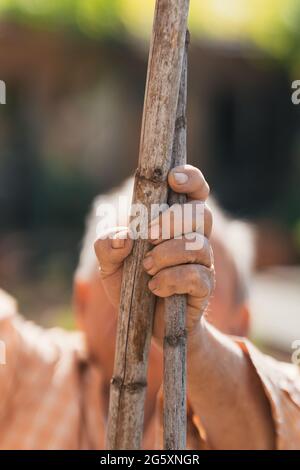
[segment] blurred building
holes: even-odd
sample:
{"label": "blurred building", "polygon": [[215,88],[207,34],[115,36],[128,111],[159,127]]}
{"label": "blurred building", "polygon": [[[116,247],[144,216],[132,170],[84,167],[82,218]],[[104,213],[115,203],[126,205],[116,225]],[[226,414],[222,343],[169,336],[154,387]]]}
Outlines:
{"label": "blurred building", "polygon": [[[132,7],[125,19],[117,17],[116,2],[101,1],[101,13],[96,19],[88,9],[89,2],[75,2],[83,15],[76,26],[72,23],[75,9],[69,10],[69,23],[63,18],[62,27],[49,27],[47,21],[27,10],[4,17],[0,23],[0,79],[7,83],[7,104],[0,107],[0,285],[14,291],[28,307],[28,311],[42,311],[45,306],[69,301],[72,273],[76,264],[86,213],[94,196],[115,186],[134,171],[137,161],[147,62],[148,48],[140,31],[133,30],[131,38],[124,33],[127,18],[137,18],[137,9],[148,25],[152,20],[147,0],[148,16],[131,0],[126,3]],[[196,34],[192,41],[189,57],[189,87],[188,128],[189,162],[198,165],[206,174],[214,194],[223,208],[233,216],[250,220],[255,223],[257,236],[257,269],[278,265],[290,265],[299,262],[300,244],[300,196],[299,109],[291,103],[291,63],[297,64],[296,47],[299,38],[296,33],[283,41],[289,51],[285,58],[274,55],[245,40],[218,40]],[[266,305],[261,295],[260,284],[255,284],[255,298],[261,306]],[[256,335],[267,329],[257,322]],[[296,285],[298,278],[296,274],[291,283]],[[269,277],[260,281],[269,285]],[[59,16],[53,21],[60,26]],[[88,27],[89,34],[81,34]],[[60,7],[68,8],[64,1]]]}

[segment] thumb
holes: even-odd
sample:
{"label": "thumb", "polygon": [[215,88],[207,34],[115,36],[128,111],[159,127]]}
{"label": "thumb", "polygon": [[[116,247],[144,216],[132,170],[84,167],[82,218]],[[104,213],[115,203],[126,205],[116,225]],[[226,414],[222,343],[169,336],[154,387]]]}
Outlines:
{"label": "thumb", "polygon": [[120,299],[120,295],[122,279],[123,263],[126,258],[131,252],[133,245],[133,240],[128,235],[128,229],[120,228],[115,228],[106,237],[98,239],[94,245],[96,254],[100,267],[100,275],[103,287],[111,303],[114,307],[118,307]]}
{"label": "thumb", "polygon": [[117,227],[110,230],[104,234],[95,242],[94,247],[99,264],[102,279],[109,277],[113,274],[122,266],[124,261],[131,251],[133,246],[133,242],[129,235],[128,228],[121,227]]}

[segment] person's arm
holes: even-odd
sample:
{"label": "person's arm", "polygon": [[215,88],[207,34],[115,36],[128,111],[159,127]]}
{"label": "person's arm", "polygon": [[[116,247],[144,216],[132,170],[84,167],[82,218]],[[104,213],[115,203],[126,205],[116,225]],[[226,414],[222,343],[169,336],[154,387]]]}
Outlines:
{"label": "person's arm", "polygon": [[263,389],[262,384],[254,367],[249,359],[235,342],[217,330],[202,319],[197,330],[189,339],[188,356],[188,396],[194,411],[200,418],[206,432],[209,446],[214,449],[275,449],[275,428],[268,399]]}

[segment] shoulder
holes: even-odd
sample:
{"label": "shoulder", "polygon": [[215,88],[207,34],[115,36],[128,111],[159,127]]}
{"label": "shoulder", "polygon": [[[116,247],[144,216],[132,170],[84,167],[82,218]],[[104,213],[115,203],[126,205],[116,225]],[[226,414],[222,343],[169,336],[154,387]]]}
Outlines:
{"label": "shoulder", "polygon": [[81,333],[63,330],[62,328],[45,328],[23,318],[18,312],[18,306],[16,300],[6,292],[0,289],[0,339],[9,347],[15,351],[22,350],[21,358],[26,359],[40,358],[45,363],[54,363],[65,356],[73,356],[75,361],[86,357],[86,351],[84,338]]}
{"label": "shoulder", "polygon": [[300,370],[298,366],[290,363],[284,363],[262,353],[254,346],[248,340],[236,339],[237,343],[248,356],[261,382],[267,398],[269,402],[277,438],[276,448],[280,450],[287,450],[298,449],[300,445]]}

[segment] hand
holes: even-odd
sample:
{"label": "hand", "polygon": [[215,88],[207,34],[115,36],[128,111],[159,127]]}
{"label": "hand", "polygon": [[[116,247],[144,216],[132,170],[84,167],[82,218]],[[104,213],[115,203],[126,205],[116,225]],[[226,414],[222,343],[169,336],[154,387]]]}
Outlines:
{"label": "hand", "polygon": [[[203,234],[197,231],[195,212],[191,213],[187,226],[191,227],[191,232],[183,234],[182,226],[174,223],[170,209],[164,212],[155,223],[160,227],[160,234],[156,240],[149,240],[153,246],[144,259],[144,269],[150,275],[149,288],[158,298],[155,314],[153,335],[161,344],[164,334],[164,304],[163,299],[174,294],[187,294],[187,310],[186,327],[189,335],[193,334],[207,305],[214,286],[214,279],[213,256],[209,240],[212,226],[212,218],[210,210],[205,206]],[[100,239],[95,243],[96,254],[101,267],[100,275],[103,286],[112,304],[117,308],[119,304],[123,262],[130,253],[133,246],[133,241],[127,237],[127,232],[116,228],[109,233],[110,238]],[[202,203],[203,205],[209,194],[209,188],[201,172],[196,168],[189,165],[173,168],[168,177],[169,186],[176,192],[187,194],[187,203],[194,205]],[[170,228],[170,239],[166,240],[161,236],[161,228],[167,219],[171,219]],[[197,248],[194,242],[197,241]]]}

